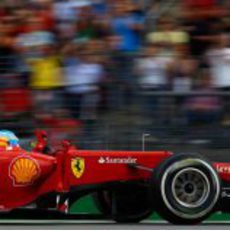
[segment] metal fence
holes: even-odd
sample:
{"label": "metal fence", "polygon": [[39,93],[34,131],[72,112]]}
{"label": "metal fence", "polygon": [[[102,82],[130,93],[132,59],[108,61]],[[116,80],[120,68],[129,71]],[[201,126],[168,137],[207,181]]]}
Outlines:
{"label": "metal fence", "polygon": [[[229,139],[230,131],[228,102],[230,94],[229,92],[203,92],[193,91],[184,93],[169,91],[145,91],[137,89],[130,94],[126,95],[121,84],[117,86],[113,84],[101,85],[98,95],[93,94],[77,97],[67,94],[64,89],[60,89],[56,92],[50,91],[40,91],[38,95],[33,91],[27,88],[14,88],[2,89],[1,96],[1,112],[0,123],[2,129],[12,129],[21,136],[26,145],[33,136],[33,131],[37,128],[43,128],[47,130],[54,143],[58,140],[64,138],[70,138],[82,148],[99,149],[143,149],[143,142],[146,149],[169,148],[177,148],[183,146],[197,146],[203,148],[230,148]],[[199,105],[199,100],[206,101],[213,98],[218,99],[219,106],[217,109],[193,110],[189,107],[194,99]],[[75,117],[74,110],[81,113],[80,117]],[[95,105],[94,98],[100,96]],[[114,88],[123,90],[113,92]],[[59,106],[54,106],[57,102]],[[34,99],[36,95],[38,98]]]}

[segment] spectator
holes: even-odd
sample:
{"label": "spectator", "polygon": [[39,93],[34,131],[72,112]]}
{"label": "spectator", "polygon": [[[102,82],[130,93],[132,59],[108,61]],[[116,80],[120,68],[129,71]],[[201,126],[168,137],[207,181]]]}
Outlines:
{"label": "spectator", "polygon": [[198,64],[196,60],[193,59],[189,53],[189,48],[186,46],[177,46],[175,52],[176,52],[174,58],[173,62],[171,63],[170,70],[170,81],[172,88],[173,92],[178,93],[180,94],[172,99],[174,103],[171,103],[172,107],[173,116],[172,123],[175,125],[184,125],[186,122],[184,111],[184,104],[187,98],[187,93],[189,93],[192,91],[195,81],[195,77],[197,72],[198,66],[197,67]]}
{"label": "spectator", "polygon": [[81,19],[81,14],[84,10],[88,11],[88,7],[89,9],[91,4],[90,0],[77,0],[79,1],[71,0],[59,0],[55,2],[53,6],[54,16],[56,20],[56,28],[58,35],[59,39],[64,41],[67,40],[72,40],[75,36],[78,29],[77,27],[76,29],[76,23],[80,22],[82,18]]}
{"label": "spectator", "polygon": [[55,29],[55,21],[53,9],[53,1],[51,0],[42,0],[44,1],[40,1],[34,4],[34,15],[37,15],[37,17],[41,18],[41,19],[43,23],[43,27],[45,31],[54,31]]}
{"label": "spectator", "polygon": [[18,49],[22,51],[27,58],[28,59],[38,58],[42,56],[43,56],[43,47],[53,45],[55,40],[54,34],[51,32],[44,29],[43,19],[41,17],[37,16],[33,16],[29,17],[27,22],[28,28],[27,26],[27,31],[24,33],[19,34],[16,40],[16,45]]}
{"label": "spectator", "polygon": [[74,82],[74,78],[77,77],[75,73],[76,70],[81,62],[82,62],[81,57],[81,53],[85,46],[85,43],[79,44],[78,45],[72,42],[73,43],[66,44],[63,49],[62,52],[62,58],[63,68],[65,87],[65,96],[66,106],[73,118],[79,118],[79,113],[77,107],[76,109],[76,104],[79,104],[75,102],[72,105],[73,101],[74,100],[70,97],[74,96],[69,92],[69,88],[73,86]]}
{"label": "spectator", "polygon": [[141,89],[141,93],[144,100],[143,101],[144,108],[143,109],[144,114],[147,114],[148,117],[152,119],[157,123],[160,119],[164,120],[166,111],[165,102],[162,97],[154,95],[154,92],[159,92],[165,90],[169,88],[168,73],[169,69],[168,69],[172,61],[172,58],[159,56],[160,50],[157,44],[151,43],[145,49],[145,57],[141,58],[142,59],[137,60],[136,70],[139,76],[139,84]]}
{"label": "spectator", "polygon": [[0,5],[0,20],[2,20],[2,18],[3,18],[5,14],[4,7],[1,7]]}
{"label": "spectator", "polygon": [[195,95],[188,98],[186,102],[186,107],[188,119],[189,124],[211,124],[215,123],[215,124],[220,121],[222,107],[221,109],[221,102],[219,96],[211,95],[217,91],[213,88],[213,87],[211,79],[209,73],[207,73],[207,70],[204,70],[204,74],[201,80],[197,89],[196,90],[197,94],[201,94],[196,96]]}
{"label": "spectator", "polygon": [[100,28],[100,24],[98,24],[98,18],[93,15],[92,8],[91,6],[85,6],[84,8],[83,6],[79,12],[79,18],[76,24],[76,41],[88,41],[97,37],[97,32],[98,32]]}
{"label": "spectator", "polygon": [[16,78],[17,72],[17,53],[15,52],[13,44],[14,44],[14,38],[12,35],[12,33],[14,29],[12,18],[12,16],[5,16],[0,23],[0,82],[1,88],[7,88],[11,87],[15,84],[17,84],[18,78]]}
{"label": "spectator", "polygon": [[[213,81],[214,87],[220,91],[225,92],[229,92],[230,88],[230,80],[229,76],[230,70],[230,39],[229,34],[219,35],[219,42],[218,42],[216,47],[211,48],[207,53],[208,60],[210,65]],[[228,97],[222,99],[224,100],[225,113],[224,118],[224,123],[229,123],[229,118],[230,120],[229,114],[230,110],[229,99]]]}
{"label": "spectator", "polygon": [[42,115],[45,114],[50,114],[50,111],[54,111],[60,108],[62,104],[62,88],[64,83],[63,80],[60,57],[55,52],[55,47],[52,45],[46,45],[48,46],[43,46],[42,51],[43,56],[37,58],[30,61],[31,70],[30,85],[34,92],[34,97],[35,113],[38,112]]}
{"label": "spectator", "polygon": [[[31,103],[30,104],[29,95],[30,97],[28,90],[24,87],[26,86],[24,77],[23,73],[19,67],[20,62],[19,56],[14,47],[15,24],[15,20],[14,15],[10,14],[3,17],[0,23],[0,83],[1,87],[0,104],[2,114],[1,119],[18,119],[29,112]],[[16,122],[11,127],[13,128],[17,127]]]}
{"label": "spectator", "polygon": [[164,47],[164,52],[168,53],[172,55],[177,47],[178,46],[188,46],[189,40],[189,34],[178,26],[171,18],[167,18],[163,17],[159,22],[158,29],[155,31],[151,32],[147,34],[147,41],[153,43],[157,43],[162,46]]}
{"label": "spectator", "polygon": [[[2,79],[4,74],[9,74],[9,75],[16,72],[16,54],[13,48],[13,38],[11,34],[12,28],[12,23],[11,18],[6,16],[0,22],[0,69],[1,81]],[[1,83],[1,86],[4,86],[4,84],[2,85]]]}
{"label": "spectator", "polygon": [[119,42],[117,45],[117,49],[123,52],[134,52],[139,50],[141,46],[141,33],[143,30],[143,25],[144,19],[133,12],[136,10],[136,6],[129,1],[124,2],[126,3],[120,2],[118,0],[118,2],[114,4],[113,14],[110,23],[110,24],[113,34],[119,38]]}
{"label": "spectator", "polygon": [[184,24],[190,36],[190,51],[192,55],[199,57],[203,55],[209,47],[215,37],[219,32],[216,27],[214,30],[213,25],[219,22],[224,13],[223,9],[218,5],[217,1],[213,0],[198,0],[200,1],[185,0],[182,5],[181,14],[184,21]]}
{"label": "spectator", "polygon": [[135,84],[136,84],[134,75],[132,73],[133,63],[136,53],[140,50],[141,46],[141,37],[143,30],[143,24],[144,20],[142,16],[135,14],[136,7],[131,1],[127,1],[123,2],[117,1],[113,6],[113,11],[112,17],[110,21],[110,25],[112,33],[116,41],[114,44],[114,51],[113,60],[116,64],[116,73],[117,81],[119,85],[117,92],[117,97],[120,98],[119,107],[120,108],[131,105],[133,102]]}
{"label": "spectator", "polygon": [[86,47],[80,58],[81,58],[80,63],[77,65],[69,66],[67,70],[65,75],[65,79],[67,87],[66,87],[69,103],[72,107],[72,114],[74,118],[83,120],[88,121],[92,121],[96,120],[97,116],[96,112],[100,97],[99,85],[102,80],[104,73],[104,69],[102,65],[98,61],[98,56],[92,54],[92,50],[98,42],[97,40],[92,40],[88,42]]}
{"label": "spectator", "polygon": [[90,5],[92,5],[91,4],[90,0],[76,0],[78,1],[72,0],[56,0],[53,5],[53,9],[55,17],[58,22],[76,22],[76,21],[78,18],[79,9],[82,7],[86,7]]}
{"label": "spectator", "polygon": [[109,5],[106,0],[91,0],[92,4],[92,10],[93,14],[95,14],[99,16],[107,15],[109,10]]}
{"label": "spectator", "polygon": [[173,91],[178,92],[184,92],[186,93],[192,90],[193,85],[194,81],[193,76],[195,75],[197,68],[197,61],[192,58],[189,54],[188,47],[178,46],[176,50],[175,57],[170,69],[171,75],[171,79],[172,87]]}

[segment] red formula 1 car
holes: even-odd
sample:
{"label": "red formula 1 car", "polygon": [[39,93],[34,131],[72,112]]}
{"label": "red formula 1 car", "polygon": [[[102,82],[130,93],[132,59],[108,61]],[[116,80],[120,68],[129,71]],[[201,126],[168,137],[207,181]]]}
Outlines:
{"label": "red formula 1 car", "polygon": [[[155,211],[165,219],[175,224],[198,224],[216,210],[228,211],[228,204],[230,184],[230,163],[211,163],[201,156],[194,154],[176,154],[166,151],[152,151],[146,152],[142,151],[94,151],[80,150],[64,141],[61,148],[47,154],[46,140],[41,132],[38,136],[38,142],[33,152],[29,152],[19,147],[0,151],[0,158],[1,179],[0,188],[0,206],[1,212],[7,212],[33,204],[35,208],[54,209],[66,212],[69,205],[76,201],[81,197],[92,193],[96,204],[103,214],[118,222],[139,222]],[[43,148],[46,148],[46,153],[43,153]]]}

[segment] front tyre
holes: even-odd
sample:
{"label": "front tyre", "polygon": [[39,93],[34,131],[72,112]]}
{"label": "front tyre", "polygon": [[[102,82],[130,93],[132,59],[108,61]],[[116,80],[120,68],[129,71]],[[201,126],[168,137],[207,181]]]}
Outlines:
{"label": "front tyre", "polygon": [[213,211],[219,199],[220,193],[220,181],[217,173],[215,170],[207,160],[200,156],[192,154],[178,154],[169,158],[156,168],[152,177],[152,183],[154,198],[154,202],[156,210],[163,218],[174,224],[198,224],[209,216]]}

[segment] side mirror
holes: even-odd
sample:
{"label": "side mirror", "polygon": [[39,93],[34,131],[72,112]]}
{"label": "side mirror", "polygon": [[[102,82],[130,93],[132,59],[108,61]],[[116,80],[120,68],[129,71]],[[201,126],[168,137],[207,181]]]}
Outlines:
{"label": "side mirror", "polygon": [[67,140],[63,140],[62,143],[63,148],[66,150],[68,150],[71,146],[71,142]]}
{"label": "side mirror", "polygon": [[42,139],[47,138],[48,135],[46,131],[45,130],[41,130],[37,129],[36,131],[35,129],[35,135],[37,139],[38,140]]}

